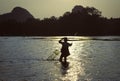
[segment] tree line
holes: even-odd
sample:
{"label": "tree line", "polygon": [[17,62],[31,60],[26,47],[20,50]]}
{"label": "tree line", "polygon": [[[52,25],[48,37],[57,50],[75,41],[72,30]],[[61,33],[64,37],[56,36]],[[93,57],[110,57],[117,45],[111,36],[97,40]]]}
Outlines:
{"label": "tree line", "polygon": [[102,16],[100,11],[97,9],[93,7],[85,7],[78,5],[74,7],[71,12],[66,12],[61,16],[57,18],[58,17],[53,16],[49,18],[45,18],[41,20],[39,19],[27,19],[27,21],[23,22],[18,22],[15,20],[9,20],[1,22],[0,23],[0,35],[3,36],[55,36],[62,35],[79,36],[100,36],[107,35],[105,36],[112,35],[120,35],[120,18],[112,18],[108,19],[108,18]]}

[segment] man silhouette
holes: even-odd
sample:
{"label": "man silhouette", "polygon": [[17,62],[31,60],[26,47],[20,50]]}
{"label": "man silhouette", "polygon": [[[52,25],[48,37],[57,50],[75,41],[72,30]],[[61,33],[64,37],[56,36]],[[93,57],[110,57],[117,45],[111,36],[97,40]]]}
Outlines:
{"label": "man silhouette", "polygon": [[63,56],[64,58],[64,62],[67,62],[67,56],[71,55],[70,54],[69,50],[69,46],[71,46],[73,44],[71,43],[66,42],[69,40],[65,37],[65,38],[60,39],[59,42],[61,45],[62,43],[61,54],[59,61],[62,62],[63,62]]}

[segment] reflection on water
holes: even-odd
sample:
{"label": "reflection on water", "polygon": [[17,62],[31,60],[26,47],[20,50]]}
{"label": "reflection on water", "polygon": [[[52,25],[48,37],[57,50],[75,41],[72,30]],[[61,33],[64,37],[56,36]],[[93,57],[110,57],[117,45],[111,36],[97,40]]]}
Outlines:
{"label": "reflection on water", "polygon": [[[62,77],[62,80],[65,81],[77,81],[79,78],[79,76],[84,76],[85,75],[84,68],[83,66],[82,68],[81,58],[82,60],[81,56],[80,58],[78,58],[79,56],[78,55],[82,50],[84,43],[85,42],[81,42],[80,45],[80,46],[79,48],[78,42],[73,42],[73,44],[70,48],[70,51],[71,55],[70,55],[68,60],[69,62],[70,63],[66,64],[65,65],[69,65],[69,66],[65,68],[65,66],[62,71],[64,71],[66,73],[65,76]],[[63,66],[64,66],[64,64],[62,64]]]}
{"label": "reflection on water", "polygon": [[69,73],[68,72],[67,70],[69,70],[69,62],[61,62],[61,73],[64,77],[65,76]]}
{"label": "reflection on water", "polygon": [[[119,42],[120,37],[92,37],[94,38],[88,37],[67,37],[71,39],[70,40],[69,42],[74,44],[70,47],[70,51],[71,55],[68,58],[68,62],[64,62],[60,63],[58,60],[60,55],[60,51],[61,46],[58,42],[58,40],[63,37],[0,37],[0,80],[7,81],[120,81],[120,54],[120,40]],[[54,59],[50,60],[46,59],[50,56],[54,56]]]}
{"label": "reflection on water", "polygon": [[67,64],[63,66],[62,66],[61,70],[62,69],[61,71],[63,76],[60,78],[64,81],[77,81],[78,80],[78,76],[80,76],[84,75],[84,68],[82,68],[79,64],[79,63],[74,62],[76,61],[71,62],[73,61],[70,62]]}

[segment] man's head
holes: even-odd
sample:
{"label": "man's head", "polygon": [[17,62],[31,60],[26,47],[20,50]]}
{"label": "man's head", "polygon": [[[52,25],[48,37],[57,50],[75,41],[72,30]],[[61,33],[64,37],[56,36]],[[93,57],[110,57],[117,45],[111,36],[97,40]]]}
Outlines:
{"label": "man's head", "polygon": [[67,42],[68,41],[67,37],[64,37],[64,42]]}

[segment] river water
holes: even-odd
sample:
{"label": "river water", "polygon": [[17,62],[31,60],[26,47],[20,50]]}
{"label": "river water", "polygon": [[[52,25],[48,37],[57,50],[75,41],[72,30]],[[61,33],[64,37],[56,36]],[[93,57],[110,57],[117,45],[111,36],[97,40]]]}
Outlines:
{"label": "river water", "polygon": [[45,37],[41,37],[37,36],[39,37],[0,37],[0,81],[120,81],[120,37],[114,37],[110,36],[104,37],[86,37],[68,36],[69,40],[68,42],[72,43],[72,45],[69,49],[71,54],[68,58],[67,63],[61,63],[58,61],[60,54],[60,50],[61,46],[58,42],[62,36]]}

